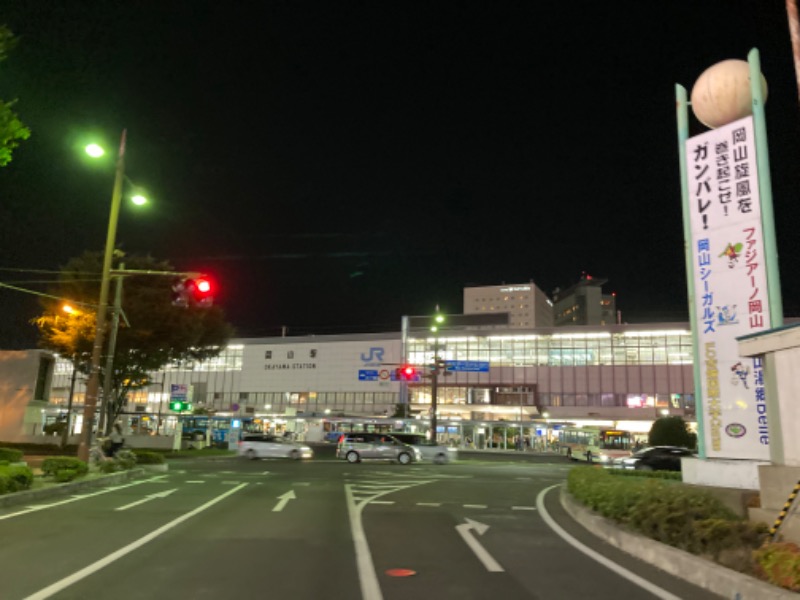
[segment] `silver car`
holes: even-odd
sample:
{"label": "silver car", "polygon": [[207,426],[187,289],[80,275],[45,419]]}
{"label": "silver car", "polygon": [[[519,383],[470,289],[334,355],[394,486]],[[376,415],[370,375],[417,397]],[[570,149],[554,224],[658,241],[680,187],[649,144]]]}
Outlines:
{"label": "silver car", "polygon": [[423,461],[438,464],[445,464],[454,461],[458,459],[458,452],[457,448],[452,447],[429,440],[425,435],[416,433],[392,433],[391,435],[401,442],[412,446],[418,449],[421,455]]}
{"label": "silver car", "polygon": [[258,434],[254,435],[247,435],[239,442],[238,451],[238,455],[247,457],[254,460],[260,458],[288,458],[296,460],[304,458],[313,458],[314,453],[312,449],[307,445],[289,440],[285,438],[266,434]]}
{"label": "silver car", "polygon": [[368,433],[345,433],[340,437],[337,447],[337,457],[346,460],[351,463],[356,463],[364,459],[386,460],[395,461],[401,464],[407,464],[422,459],[419,451],[414,447],[403,443],[388,434]]}

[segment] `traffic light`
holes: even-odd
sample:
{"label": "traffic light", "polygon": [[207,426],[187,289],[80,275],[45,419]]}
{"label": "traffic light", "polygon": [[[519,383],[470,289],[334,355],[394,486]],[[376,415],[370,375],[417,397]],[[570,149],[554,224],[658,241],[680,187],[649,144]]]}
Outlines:
{"label": "traffic light", "polygon": [[188,411],[192,410],[192,405],[190,402],[179,400],[171,400],[169,404],[169,408],[171,411],[178,412]]}
{"label": "traffic light", "polygon": [[397,368],[395,372],[397,380],[402,381],[411,381],[416,379],[417,371],[415,367],[410,365],[404,365],[398,368]]}
{"label": "traffic light", "polygon": [[192,279],[181,279],[173,285],[173,305],[185,307],[190,306],[198,306],[203,307],[212,306],[215,287],[211,280],[205,276],[199,276]]}
{"label": "traffic light", "polygon": [[213,295],[214,287],[211,281],[206,277],[199,277],[192,280],[188,280],[184,283],[188,293],[195,304],[199,306],[210,306],[213,302]]}

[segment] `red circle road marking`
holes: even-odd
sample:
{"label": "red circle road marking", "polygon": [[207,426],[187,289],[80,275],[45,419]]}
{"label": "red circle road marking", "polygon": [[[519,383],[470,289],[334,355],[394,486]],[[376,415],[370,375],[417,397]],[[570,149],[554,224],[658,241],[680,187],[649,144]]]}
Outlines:
{"label": "red circle road marking", "polygon": [[409,569],[397,568],[395,569],[390,569],[386,571],[386,574],[393,577],[406,577],[411,576],[416,574],[417,572]]}

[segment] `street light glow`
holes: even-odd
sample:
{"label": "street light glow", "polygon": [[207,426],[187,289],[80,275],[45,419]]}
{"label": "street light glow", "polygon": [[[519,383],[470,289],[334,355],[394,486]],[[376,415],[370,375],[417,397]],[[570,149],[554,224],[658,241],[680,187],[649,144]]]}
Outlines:
{"label": "street light glow", "polygon": [[142,194],[136,194],[138,195],[134,195],[131,199],[133,203],[139,206],[143,205],[147,203],[147,198],[141,195]]}
{"label": "street light glow", "polygon": [[105,153],[104,149],[97,144],[93,143],[85,146],[85,151],[89,156],[93,158],[97,158],[102,157]]}

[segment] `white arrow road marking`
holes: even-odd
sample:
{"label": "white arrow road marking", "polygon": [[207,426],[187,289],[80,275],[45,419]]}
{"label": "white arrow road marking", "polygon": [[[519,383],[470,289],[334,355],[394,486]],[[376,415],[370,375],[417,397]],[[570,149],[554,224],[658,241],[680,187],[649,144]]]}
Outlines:
{"label": "white arrow road marking", "polygon": [[176,491],[177,491],[177,488],[156,493],[149,495],[144,498],[126,505],[119,507],[114,510],[118,511],[122,511],[144,503],[157,498],[164,498]]}
{"label": "white arrow road marking", "polygon": [[272,510],[274,512],[281,512],[288,502],[292,499],[296,499],[296,496],[293,490],[290,491],[278,497],[279,501]]}
{"label": "white arrow road marking", "polygon": [[472,534],[473,530],[479,535],[483,535],[488,530],[489,526],[478,522],[468,518],[465,518],[466,523],[456,526],[457,531],[489,572],[504,572],[503,568],[483,547]]}

